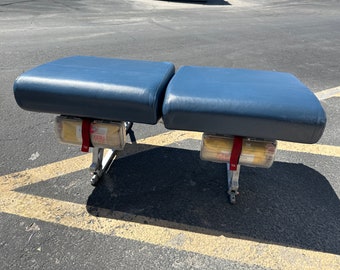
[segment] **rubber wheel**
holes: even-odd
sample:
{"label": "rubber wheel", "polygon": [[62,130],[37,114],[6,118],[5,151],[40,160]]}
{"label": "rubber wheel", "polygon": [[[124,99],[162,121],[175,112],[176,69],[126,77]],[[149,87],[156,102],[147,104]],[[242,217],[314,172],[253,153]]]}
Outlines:
{"label": "rubber wheel", "polygon": [[97,175],[93,175],[90,182],[92,186],[97,186],[97,185],[99,181],[99,176]]}

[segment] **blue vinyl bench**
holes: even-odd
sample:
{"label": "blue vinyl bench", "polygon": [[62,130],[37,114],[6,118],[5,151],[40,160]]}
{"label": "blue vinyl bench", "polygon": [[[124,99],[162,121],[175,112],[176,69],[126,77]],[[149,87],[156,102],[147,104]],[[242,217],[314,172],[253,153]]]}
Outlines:
{"label": "blue vinyl bench", "polygon": [[86,56],[75,56],[57,60],[49,63],[44,64],[26,72],[17,78],[14,85],[14,93],[18,105],[25,110],[99,119],[121,121],[128,121],[155,125],[161,116],[162,103],[167,85],[174,74],[175,68],[172,63],[103,58]]}
{"label": "blue vinyl bench", "polygon": [[[95,119],[130,123],[134,122],[155,125],[162,116],[165,128],[202,132],[223,138],[227,136],[234,138],[228,169],[228,181],[230,200],[234,203],[238,188],[239,164],[243,139],[252,138],[271,141],[280,140],[304,143],[316,143],[322,135],[326,124],[326,115],[319,101],[312,92],[291,74],[278,72],[209,67],[183,66],[175,73],[175,66],[169,62],[157,62],[83,56],[75,56],[57,60],[34,68],[20,75],[14,83],[14,93],[18,105],[25,110],[58,114],[86,119]],[[93,173],[92,184],[96,184],[102,173],[110,162],[115,153],[113,149],[103,161],[103,148],[94,147],[91,169]]]}
{"label": "blue vinyl bench", "polygon": [[315,95],[295,77],[288,73],[239,69],[185,66],[180,68],[169,84],[163,105],[163,117],[165,126],[169,129],[176,129],[235,135],[249,137],[281,140],[304,143],[316,143],[320,138],[324,130],[326,121],[325,113]]}

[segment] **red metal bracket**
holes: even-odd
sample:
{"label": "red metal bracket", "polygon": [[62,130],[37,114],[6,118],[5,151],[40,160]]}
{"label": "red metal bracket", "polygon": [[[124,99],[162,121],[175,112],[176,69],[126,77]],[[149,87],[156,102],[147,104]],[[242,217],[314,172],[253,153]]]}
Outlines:
{"label": "red metal bracket", "polygon": [[90,134],[91,121],[90,119],[84,118],[82,121],[82,144],[81,151],[84,152],[89,152],[89,149],[91,145]]}
{"label": "red metal bracket", "polygon": [[230,163],[230,169],[231,171],[235,171],[237,170],[237,166],[239,162],[239,160],[242,150],[243,138],[239,136],[235,136],[234,138],[232,152],[231,150]]}

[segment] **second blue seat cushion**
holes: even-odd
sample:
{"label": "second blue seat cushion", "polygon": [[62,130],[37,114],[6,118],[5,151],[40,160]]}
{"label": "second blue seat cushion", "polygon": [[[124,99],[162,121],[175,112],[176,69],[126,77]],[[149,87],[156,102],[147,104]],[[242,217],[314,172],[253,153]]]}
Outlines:
{"label": "second blue seat cushion", "polygon": [[319,140],[324,130],[326,122],[326,115],[319,101],[312,92],[295,77],[288,73],[239,69],[185,66],[180,68],[169,84],[163,105],[163,117],[165,126],[170,129],[190,130],[218,134],[224,134],[267,139],[279,139],[289,141],[305,143],[314,143]]}

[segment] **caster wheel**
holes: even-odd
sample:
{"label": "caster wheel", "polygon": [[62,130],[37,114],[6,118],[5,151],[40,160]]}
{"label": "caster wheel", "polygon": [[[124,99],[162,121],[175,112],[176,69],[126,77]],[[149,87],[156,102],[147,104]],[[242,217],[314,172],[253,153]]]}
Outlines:
{"label": "caster wheel", "polygon": [[91,179],[91,181],[90,181],[92,186],[97,186],[97,185],[99,181],[99,176],[96,174],[94,174]]}
{"label": "caster wheel", "polygon": [[239,193],[234,191],[229,191],[228,194],[230,204],[235,205],[236,203],[236,195]]}
{"label": "caster wheel", "polygon": [[233,205],[237,204],[236,203],[236,196],[234,195],[230,195],[229,198],[230,203]]}

